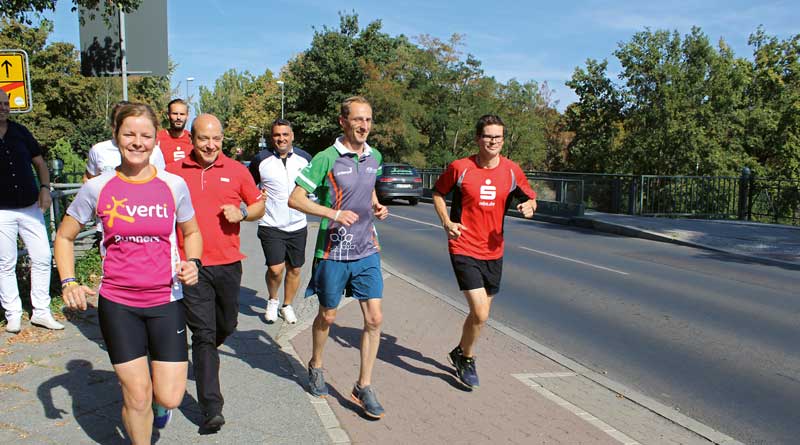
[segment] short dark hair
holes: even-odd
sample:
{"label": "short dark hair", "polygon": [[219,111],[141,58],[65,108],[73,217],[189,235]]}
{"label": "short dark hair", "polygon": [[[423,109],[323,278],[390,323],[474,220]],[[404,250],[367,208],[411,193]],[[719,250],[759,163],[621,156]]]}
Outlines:
{"label": "short dark hair", "polygon": [[479,137],[483,135],[483,131],[486,126],[493,125],[498,125],[503,127],[505,132],[505,124],[499,116],[491,114],[487,114],[480,117],[476,124],[475,131],[476,129],[476,137]]}
{"label": "short dark hair", "polygon": [[187,102],[181,98],[177,98],[172,100],[167,104],[167,112],[169,113],[173,104],[179,104],[184,105],[187,109],[187,113],[189,110],[189,106]]}
{"label": "short dark hair", "polygon": [[293,127],[290,121],[282,118],[279,118],[274,120],[271,124],[270,129],[270,134],[272,134],[272,132],[276,126],[287,126],[291,129],[293,130]]}
{"label": "short dark hair", "polygon": [[341,117],[345,118],[349,117],[350,112],[350,108],[353,103],[358,103],[365,104],[371,107],[370,103],[365,97],[361,96],[351,96],[346,99],[341,103],[340,112]]}

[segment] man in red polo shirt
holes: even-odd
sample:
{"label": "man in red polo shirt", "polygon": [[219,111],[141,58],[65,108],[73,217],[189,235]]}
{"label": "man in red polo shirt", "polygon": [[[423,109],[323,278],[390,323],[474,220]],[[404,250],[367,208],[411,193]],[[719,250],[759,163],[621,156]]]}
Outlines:
{"label": "man in red polo shirt", "polygon": [[175,99],[169,102],[167,115],[170,125],[169,129],[163,129],[157,133],[157,143],[160,149],[163,154],[165,163],[167,164],[184,159],[192,152],[193,146],[191,135],[185,128],[188,118],[188,104],[182,99]]}
{"label": "man in red polo shirt", "polygon": [[[242,271],[239,233],[241,221],[257,221],[265,212],[265,203],[261,194],[247,168],[222,153],[223,134],[220,121],[214,115],[202,114],[193,121],[192,132],[193,152],[182,161],[168,164],[167,171],[181,176],[187,183],[201,232],[205,239],[198,282],[195,286],[185,286],[182,301],[186,308],[187,323],[192,331],[192,360],[199,402],[204,414],[203,428],[207,430],[218,430],[225,422],[222,412],[223,402],[219,379],[219,357],[217,349],[237,327],[238,301]],[[182,237],[179,232],[179,244],[182,250]],[[247,205],[246,209],[239,209],[242,202]]]}

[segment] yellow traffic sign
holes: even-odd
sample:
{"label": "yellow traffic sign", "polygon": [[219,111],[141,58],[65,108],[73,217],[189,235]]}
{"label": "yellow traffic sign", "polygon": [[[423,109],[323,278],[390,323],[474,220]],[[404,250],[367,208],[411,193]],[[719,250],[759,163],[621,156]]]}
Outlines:
{"label": "yellow traffic sign", "polygon": [[26,51],[19,49],[0,49],[0,88],[7,93],[9,97],[10,109],[11,113],[21,113],[30,112],[32,108],[29,70],[28,65],[28,57]]}

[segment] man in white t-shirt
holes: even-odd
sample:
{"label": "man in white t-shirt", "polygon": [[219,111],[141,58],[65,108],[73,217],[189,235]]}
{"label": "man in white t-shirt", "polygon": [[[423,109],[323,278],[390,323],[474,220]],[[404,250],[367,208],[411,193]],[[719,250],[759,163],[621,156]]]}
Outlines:
{"label": "man in white t-shirt", "polygon": [[[111,171],[121,164],[121,155],[118,147],[112,139],[96,143],[89,151],[83,181],[84,182],[105,172]],[[156,146],[151,155],[149,162],[159,170],[164,170],[165,166],[164,156],[158,146]],[[120,101],[112,107],[111,116],[111,129],[113,134],[115,117],[118,110],[121,106],[127,104],[127,101]]]}

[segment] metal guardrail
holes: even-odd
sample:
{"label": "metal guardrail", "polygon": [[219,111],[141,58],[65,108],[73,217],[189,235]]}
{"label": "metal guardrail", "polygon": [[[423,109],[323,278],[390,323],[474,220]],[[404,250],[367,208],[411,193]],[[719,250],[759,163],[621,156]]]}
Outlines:
{"label": "metal guardrail", "polygon": [[[529,171],[525,172],[532,185],[542,199],[573,204],[583,204],[586,208],[603,212],[637,215],[751,220],[764,222],[800,224],[800,181],[757,178],[744,168],[740,177],[682,176],[669,176],[560,172]],[[421,169],[424,188],[430,189],[444,169]]]}
{"label": "metal guardrail", "polygon": [[[77,194],[82,184],[80,183],[52,183],[51,187],[52,205],[46,217],[49,222],[48,233],[51,244],[55,238],[55,234],[61,221],[64,216],[73,196]],[[96,231],[95,223],[89,223],[80,234],[75,238],[78,240],[94,235]]]}

